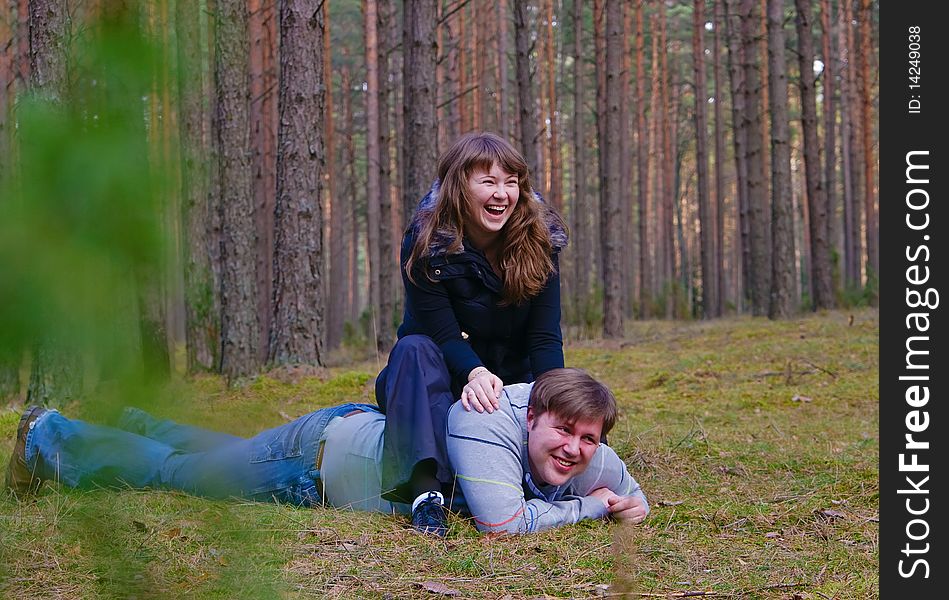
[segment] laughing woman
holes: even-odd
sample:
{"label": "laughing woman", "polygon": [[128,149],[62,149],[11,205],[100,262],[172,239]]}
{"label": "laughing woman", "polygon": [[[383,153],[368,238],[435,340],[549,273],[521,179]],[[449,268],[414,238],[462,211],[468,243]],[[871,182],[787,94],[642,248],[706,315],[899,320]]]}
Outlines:
{"label": "laughing woman", "polygon": [[439,158],[436,183],[420,204],[406,231],[401,248],[401,266],[406,299],[402,326],[387,365],[376,380],[376,400],[387,416],[383,455],[383,487],[386,499],[413,503],[413,524],[417,530],[445,535],[445,494],[450,493],[451,472],[445,448],[445,418],[452,402],[460,398],[465,409],[494,412],[503,385],[530,381],[548,370],[563,367],[558,253],[568,242],[562,218],[532,190],[525,158],[506,140],[489,133],[463,135]]}

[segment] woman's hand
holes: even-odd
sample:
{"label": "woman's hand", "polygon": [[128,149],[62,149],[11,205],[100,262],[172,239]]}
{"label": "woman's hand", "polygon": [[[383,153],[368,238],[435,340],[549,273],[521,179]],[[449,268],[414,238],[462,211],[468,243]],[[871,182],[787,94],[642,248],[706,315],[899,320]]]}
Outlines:
{"label": "woman's hand", "polygon": [[503,386],[501,379],[482,366],[472,370],[468,377],[468,383],[463,388],[460,399],[465,410],[469,411],[473,408],[480,413],[486,411],[490,413],[499,408],[499,399]]}
{"label": "woman's hand", "polygon": [[590,496],[595,497],[602,501],[607,508],[611,516],[617,520],[626,521],[638,524],[642,522],[645,518],[647,513],[645,504],[641,498],[637,496],[625,496],[617,495],[608,488],[603,487],[597,489],[590,493]]}

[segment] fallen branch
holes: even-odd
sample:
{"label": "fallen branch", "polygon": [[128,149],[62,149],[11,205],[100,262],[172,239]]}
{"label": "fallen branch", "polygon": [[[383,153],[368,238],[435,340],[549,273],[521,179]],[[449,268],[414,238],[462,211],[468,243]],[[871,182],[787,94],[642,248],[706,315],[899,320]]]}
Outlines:
{"label": "fallen branch", "polygon": [[830,375],[830,376],[835,379],[839,376],[835,372],[820,366],[807,359],[802,359],[802,361],[811,366]]}
{"label": "fallen branch", "polygon": [[[785,377],[789,375],[788,371],[762,371],[754,375],[755,378],[780,376]],[[793,371],[789,374],[794,375],[807,375],[816,373],[817,371],[810,369],[809,370]]]}

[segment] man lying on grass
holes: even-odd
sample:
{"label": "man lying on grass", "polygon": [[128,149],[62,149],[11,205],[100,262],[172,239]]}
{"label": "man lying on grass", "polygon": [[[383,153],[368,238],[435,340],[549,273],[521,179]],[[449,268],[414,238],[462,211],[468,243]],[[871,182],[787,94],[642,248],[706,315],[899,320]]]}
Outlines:
{"label": "man lying on grass", "polygon": [[[273,500],[303,506],[325,505],[367,511],[408,513],[413,508],[381,499],[380,468],[385,417],[372,405],[349,403],[322,409],[247,439],[157,419],[138,409],[126,408],[116,429],[65,418],[56,411],[32,407],[21,418],[6,483],[20,497],[36,492],[44,480],[55,480],[69,487],[119,487],[171,489],[214,498],[237,497],[264,501]],[[480,532],[531,532],[594,518],[609,517],[639,524],[650,511],[641,488],[614,451],[599,441],[614,425],[618,407],[610,390],[579,369],[554,369],[532,383],[505,386],[498,409],[490,413],[468,412],[455,403],[448,415],[447,450],[458,483],[448,507],[472,518]],[[438,503],[423,503],[427,509],[445,510]]]}

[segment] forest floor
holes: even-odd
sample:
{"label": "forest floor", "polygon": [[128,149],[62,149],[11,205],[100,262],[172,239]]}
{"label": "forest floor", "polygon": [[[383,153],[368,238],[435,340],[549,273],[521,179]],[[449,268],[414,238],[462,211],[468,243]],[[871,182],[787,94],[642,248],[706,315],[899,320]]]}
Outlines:
{"label": "forest floor", "polygon": [[[705,597],[801,599],[877,597],[879,498],[878,311],[827,312],[784,322],[739,317],[711,322],[647,322],[630,324],[627,340],[571,342],[565,351],[568,365],[583,367],[614,389],[623,413],[609,440],[645,490],[653,510],[644,524],[630,529],[603,521],[587,522],[530,536],[482,536],[466,521],[454,516],[446,539],[413,534],[405,517],[196,498],[180,493],[125,490],[72,491],[49,485],[38,498],[20,502],[0,492],[0,597],[9,598],[384,598]],[[320,407],[351,400],[371,401],[376,361],[323,370],[279,371],[228,391],[215,376],[175,381],[149,409],[160,415],[246,436]],[[0,408],[0,464],[6,467],[21,406]],[[63,410],[69,416],[99,419],[103,414],[89,398]]]}

